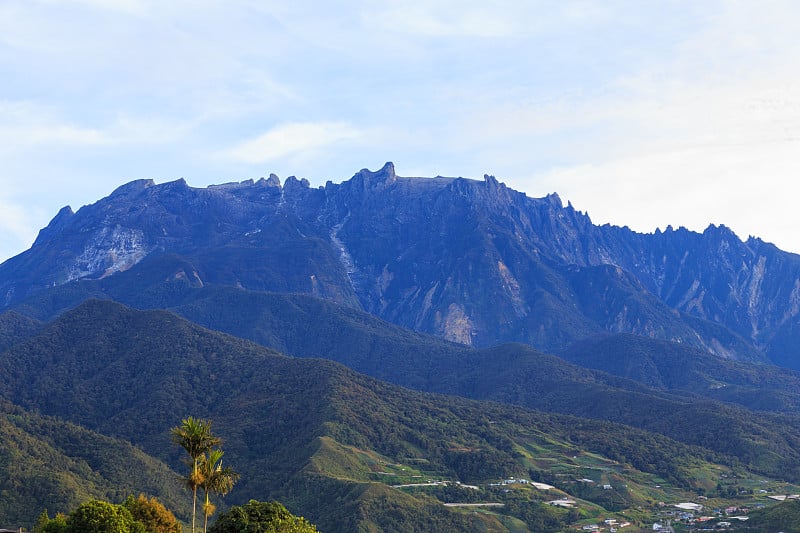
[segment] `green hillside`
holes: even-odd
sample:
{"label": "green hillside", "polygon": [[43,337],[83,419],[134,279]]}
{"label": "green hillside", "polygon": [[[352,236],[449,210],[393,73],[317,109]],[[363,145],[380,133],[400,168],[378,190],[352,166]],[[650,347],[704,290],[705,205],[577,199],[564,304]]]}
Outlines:
{"label": "green hillside", "polygon": [[795,413],[800,409],[800,372],[767,364],[752,364],[716,357],[690,346],[626,334],[589,337],[558,354],[570,361],[585,367],[601,370],[663,390],[684,391],[714,399],[739,404],[751,409]]}
{"label": "green hillside", "polygon": [[742,533],[757,533],[769,531],[777,531],[793,532],[800,531],[800,500],[794,499],[792,500],[787,500],[771,507],[756,510],[749,514],[747,521],[737,525],[735,531]]}
{"label": "green hillside", "polygon": [[87,499],[97,498],[120,502],[128,495],[143,493],[156,496],[168,506],[182,514],[187,512],[188,504],[178,482],[178,475],[164,464],[122,440],[101,435],[70,423],[24,410],[5,401],[0,401],[0,498],[0,525],[31,527],[37,516],[45,508],[53,512],[70,510]]}
{"label": "green hillside", "polygon": [[[120,292],[127,284],[118,280],[113,284],[115,297],[127,296],[141,306],[170,304],[173,310],[205,326],[247,338],[295,356],[330,358],[371,376],[414,389],[503,402],[533,408],[622,423],[652,431],[686,443],[707,447],[717,452],[738,457],[743,464],[766,475],[800,479],[800,425],[796,414],[753,413],[748,409],[699,397],[704,389],[658,391],[637,382],[582,368],[516,343],[478,350],[450,343],[394,326],[364,313],[307,296],[270,294],[220,287],[193,287],[184,275],[176,281],[156,283],[152,290],[134,295]],[[712,375],[718,369],[743,368],[738,384],[730,384],[718,391],[712,388],[706,394],[724,400],[738,400],[753,407],[787,407],[800,400],[800,393],[790,385],[797,382],[793,372],[763,365],[735,364],[705,356],[682,366],[689,380],[693,368],[709,365],[706,375]],[[664,378],[655,373],[650,380],[645,378],[648,357],[668,361],[670,353],[687,353],[672,343],[664,343],[665,355],[658,356],[660,344],[627,335],[628,346],[645,346],[646,351],[630,357],[633,362],[641,361],[642,373],[631,375],[651,385]],[[49,296],[54,301],[62,301],[63,287]],[[769,370],[761,384],[757,382],[761,369]],[[84,287],[95,287],[104,281],[77,284]],[[153,280],[163,271],[154,267]],[[736,372],[727,371],[730,383]],[[672,383],[679,383],[681,378],[672,376]]]}
{"label": "green hillside", "polygon": [[[684,372],[689,380],[693,369],[707,365],[706,377],[717,375],[728,380],[727,394],[707,386],[708,399],[701,396],[703,388],[673,386],[672,392],[652,389],[634,381],[582,368],[524,345],[510,344],[484,349],[473,349],[405,330],[362,313],[308,296],[267,294],[226,288],[205,288],[186,291],[175,311],[198,323],[256,341],[293,355],[333,359],[370,376],[415,389],[507,403],[543,410],[617,422],[652,431],[692,445],[700,445],[738,458],[748,467],[768,475],[800,479],[800,424],[796,414],[758,413],[712,399],[737,400],[749,407],[762,407],[770,403],[784,411],[800,398],[799,382],[793,371],[762,365],[729,362],[700,353],[697,359],[674,365],[673,375]],[[644,345],[647,353],[629,357],[646,365],[646,356],[666,361],[673,352],[687,354],[679,345],[626,336],[629,346]],[[314,324],[314,335],[308,335],[308,324]],[[677,376],[671,383],[681,383]],[[736,369],[743,370],[737,378]]]}
{"label": "green hillside", "polygon": [[[164,311],[138,312],[108,301],[91,301],[64,315],[0,357],[0,377],[25,385],[4,395],[15,402],[130,442],[177,467],[180,454],[169,442],[168,429],[188,414],[214,419],[216,432],[223,437],[227,461],[243,475],[225,504],[277,499],[318,525],[321,531],[560,531],[567,523],[615,514],[645,524],[658,501],[682,501],[712,491],[724,477],[735,471],[740,478],[752,477],[738,459],[621,425],[526,410],[518,407],[416,392],[369,378],[328,360],[287,358],[249,342],[206,330]],[[499,484],[511,478],[542,481],[554,488],[548,489],[521,482]],[[555,507],[544,502],[573,499],[572,508]]]}

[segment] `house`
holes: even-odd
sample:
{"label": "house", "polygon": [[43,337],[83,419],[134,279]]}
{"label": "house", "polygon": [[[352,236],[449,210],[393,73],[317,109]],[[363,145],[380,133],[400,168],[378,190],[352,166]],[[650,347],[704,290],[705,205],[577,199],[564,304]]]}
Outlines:
{"label": "house", "polygon": [[546,502],[548,505],[562,507],[566,508],[570,508],[575,507],[576,501],[574,500],[563,498],[564,499],[554,500]]}
{"label": "house", "polygon": [[683,503],[675,504],[674,507],[686,511],[700,511],[703,509],[703,505],[694,503],[690,503],[686,502],[688,503]]}

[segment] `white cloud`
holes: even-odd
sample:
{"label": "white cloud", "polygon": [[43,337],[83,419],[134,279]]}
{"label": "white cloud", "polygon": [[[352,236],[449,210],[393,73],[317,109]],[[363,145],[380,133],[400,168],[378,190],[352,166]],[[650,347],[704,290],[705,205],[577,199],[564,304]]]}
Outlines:
{"label": "white cloud", "polygon": [[365,11],[362,15],[366,27],[375,27],[394,32],[432,37],[501,37],[517,32],[520,20],[513,19],[513,9],[503,9],[496,5],[490,6],[483,2],[478,3],[443,1],[416,2],[385,2],[377,9]]}
{"label": "white cloud", "polygon": [[34,145],[43,145],[54,144],[74,146],[95,146],[108,144],[110,140],[100,130],[84,128],[67,124],[56,124],[44,125],[39,124],[22,127],[0,127],[0,140],[3,146],[0,150],[7,149],[13,144],[17,149]]}
{"label": "white cloud", "polygon": [[142,0],[27,0],[40,4],[52,6],[68,6],[83,7],[102,10],[117,11],[122,13],[139,15],[145,13],[148,8],[152,3],[152,1]]}
{"label": "white cloud", "polygon": [[348,141],[356,140],[362,137],[363,133],[346,122],[317,122],[313,123],[289,123],[280,125],[253,139],[244,142],[224,152],[223,155],[234,160],[251,164],[268,162],[305,152],[314,152],[322,148]]}
{"label": "white cloud", "polygon": [[95,127],[73,123],[69,118],[61,115],[59,111],[25,101],[0,101],[0,153],[15,153],[33,150],[38,151],[55,147],[74,148],[82,148],[141,145],[149,145],[174,141],[186,137],[194,125],[166,118],[137,117],[125,114],[109,117],[110,122]]}
{"label": "white cloud", "polygon": [[110,141],[100,130],[60,121],[48,110],[26,101],[0,101],[0,151],[11,152],[37,145],[58,144],[77,146],[93,146],[106,144]]}
{"label": "white cloud", "polygon": [[28,209],[0,197],[0,233],[3,237],[0,241],[0,262],[27,249],[32,244],[38,230],[34,221],[40,217],[43,213],[32,213]]}
{"label": "white cloud", "polygon": [[574,42],[579,42],[583,36],[570,33],[579,29],[593,31],[611,24],[624,25],[642,14],[647,14],[648,10],[636,5],[625,5],[617,3],[570,0],[563,1],[541,0],[525,2],[514,0],[496,0],[492,2],[477,0],[429,0],[423,1],[387,0],[362,8],[361,17],[365,29],[375,28],[385,32],[413,37],[453,39],[451,38],[489,38],[509,40],[524,48],[519,52],[536,54],[536,50],[524,49],[525,43],[535,42],[543,36],[563,35]]}
{"label": "white cloud", "polygon": [[672,151],[654,152],[615,159],[599,164],[558,169],[536,178],[538,185],[559,193],[565,201],[570,200],[576,209],[588,211],[594,222],[629,226],[637,231],[648,232],[671,225],[701,231],[710,224],[725,224],[743,238],[753,234],[790,251],[800,252],[796,232],[796,199],[800,194],[800,182],[792,177],[800,174],[800,162],[793,154],[800,153],[800,140],[782,143],[768,143],[755,150],[750,147],[744,150],[737,146],[689,147]]}
{"label": "white cloud", "polygon": [[647,232],[670,225],[701,231],[711,223],[729,225],[740,237],[757,236],[788,250],[800,252],[795,225],[796,199],[800,193],[800,160],[797,155],[800,151],[800,77],[790,68],[794,58],[789,54],[764,65],[752,65],[744,72],[718,67],[707,76],[694,79],[673,74],[661,83],[649,76],[626,82],[625,100],[615,96],[595,103],[604,110],[594,115],[595,124],[602,125],[605,137],[585,136],[583,144],[575,144],[582,135],[573,135],[574,164],[561,164],[523,184],[558,192],[581,210],[588,210],[595,223],[612,223]]}

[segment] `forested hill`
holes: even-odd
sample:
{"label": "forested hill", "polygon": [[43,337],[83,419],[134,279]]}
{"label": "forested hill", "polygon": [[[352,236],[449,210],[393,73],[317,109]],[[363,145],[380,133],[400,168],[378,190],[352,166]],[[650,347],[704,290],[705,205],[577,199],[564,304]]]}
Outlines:
{"label": "forested hill", "polygon": [[[572,365],[563,360],[517,343],[478,350],[412,332],[352,309],[307,296],[271,294],[221,287],[193,287],[182,279],[159,284],[155,290],[128,296],[142,305],[152,298],[197,323],[243,337],[295,356],[333,359],[367,375],[418,390],[459,395],[475,399],[500,401],[527,407],[628,424],[662,434],[689,444],[706,446],[722,453],[738,455],[755,469],[774,475],[793,475],[799,440],[795,430],[796,405],[800,404],[800,379],[792,371],[761,365],[734,364],[678,344],[653,342],[639,337],[619,337],[612,351],[603,350],[603,343],[584,342],[576,347],[588,360],[602,365],[604,352],[621,361],[630,352],[630,360],[648,367],[649,358],[658,358],[679,386],[650,389],[638,383]],[[633,375],[651,386],[657,372]],[[784,414],[754,413],[744,408],[773,410]],[[99,287],[102,282],[84,282],[80,287]],[[710,400],[737,403],[740,407]],[[725,431],[726,439],[719,439],[720,431]],[[36,299],[42,308],[50,305]],[[133,275],[125,272],[118,280]]]}
{"label": "forested hill", "polygon": [[44,509],[54,512],[67,512],[90,498],[121,500],[130,494],[139,493],[157,494],[162,501],[177,513],[185,516],[190,508],[178,480],[178,473],[124,440],[103,435],[65,421],[20,408],[4,400],[0,400],[0,478],[2,482],[2,497],[0,501],[0,524],[15,524],[29,528]]}
{"label": "forested hill", "polygon": [[[0,379],[21,385],[2,394],[22,406],[72,422],[117,439],[126,439],[178,469],[180,453],[169,441],[168,432],[187,412],[214,419],[217,432],[225,438],[226,458],[243,476],[226,503],[278,498],[328,532],[377,529],[387,531],[420,530],[554,531],[579,518],[651,504],[653,498],[684,498],[713,488],[708,472],[744,471],[742,457],[714,451],[617,424],[530,411],[521,408],[416,392],[368,378],[329,360],[289,358],[246,341],[204,329],[165,311],[135,311],[114,302],[91,300],[59,317],[0,356]],[[510,477],[546,479],[558,486],[551,495],[530,490],[504,492],[489,485]],[[628,492],[576,491],[575,477],[594,475],[600,463],[606,479],[632,487]],[[442,502],[498,502],[508,505],[504,512],[477,514],[443,506]],[[419,478],[449,482],[423,493],[393,489],[392,485],[415,484]],[[545,506],[544,498],[576,496],[579,502],[572,513]],[[569,479],[557,475],[563,468],[574,470]],[[652,489],[658,476],[665,488]],[[458,489],[456,482],[480,487]]]}
{"label": "forested hill", "polygon": [[[556,358],[529,352],[530,378],[550,380],[545,389],[556,390],[557,372],[585,376],[569,383],[574,405],[599,406],[598,398],[607,398],[609,408],[664,405],[654,413],[669,425],[690,419],[694,433],[724,426],[731,437],[723,446],[687,444],[665,436],[605,421],[530,411],[518,407],[415,392],[369,378],[330,361],[286,357],[255,344],[202,328],[165,311],[137,311],[109,301],[90,300],[45,326],[0,356],[0,379],[21,385],[2,394],[20,406],[76,423],[103,434],[131,442],[178,469],[180,454],[169,442],[168,431],[186,412],[212,418],[219,433],[225,436],[226,457],[243,475],[228,503],[277,497],[327,531],[352,531],[373,526],[381,530],[473,530],[477,519],[488,530],[507,531],[505,513],[475,515],[442,506],[440,502],[479,496],[470,489],[451,491],[436,489],[427,496],[390,489],[390,485],[413,484],[418,477],[480,486],[482,502],[504,497],[502,491],[492,492],[488,483],[512,477],[544,479],[555,484],[563,462],[574,463],[575,475],[591,475],[580,465],[596,468],[599,455],[614,482],[653,488],[655,475],[683,499],[715,488],[708,473],[755,470],[761,476],[797,477],[798,423],[763,416],[760,421],[735,419],[737,411],[699,402],[681,402],[644,391],[615,387],[575,367],[542,365],[541,357],[556,365]],[[581,516],[596,516],[600,509],[613,510],[652,504],[650,498],[667,498],[667,494],[615,493],[615,506],[603,490],[575,492],[574,479],[556,486],[565,494],[587,500],[579,514],[554,513],[541,503],[546,494],[517,493],[507,512],[533,531],[554,531]],[[503,367],[503,347],[493,357]]]}
{"label": "forested hill", "polygon": [[724,226],[711,226],[701,234],[677,228],[645,235],[614,226],[595,226],[587,215],[563,204],[557,195],[531,199],[486,175],[482,181],[459,178],[400,178],[389,163],[375,173],[364,169],[345,182],[312,189],[306,180],[290,177],[282,185],[278,177],[195,189],[182,180],[159,185],[144,179],[122,186],[107,197],[77,211],[65,207],[41,233],[31,249],[0,265],[0,303],[11,306],[38,292],[80,280],[105,278],[111,283],[122,271],[136,272],[142,263],[174,258],[173,274],[197,285],[226,285],[261,291],[305,293],[364,310],[396,324],[471,346],[487,346],[510,341],[527,343],[545,351],[561,350],[574,342],[598,333],[629,333],[680,342],[731,359],[771,361],[790,367],[799,367],[800,258],[754,238],[743,242]]}

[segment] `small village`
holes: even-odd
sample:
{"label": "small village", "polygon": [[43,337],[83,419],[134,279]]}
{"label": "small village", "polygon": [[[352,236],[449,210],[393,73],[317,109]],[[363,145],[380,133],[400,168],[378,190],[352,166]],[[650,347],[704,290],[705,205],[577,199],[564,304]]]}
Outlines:
{"label": "small village", "polygon": [[[754,498],[765,503],[752,503],[714,507],[708,505],[709,498],[702,496],[698,497],[698,502],[680,502],[672,503],[658,502],[649,514],[653,520],[645,523],[632,521],[614,513],[581,522],[571,528],[576,531],[617,533],[622,532],[657,531],[665,533],[674,533],[677,526],[680,531],[731,531],[748,520],[748,513],[754,509],[762,508],[772,502],[800,499],[800,494],[774,494],[768,489],[760,489],[752,494],[748,491],[742,491],[740,495]],[[484,489],[499,490],[506,495],[519,490],[534,490],[538,492],[552,492],[554,498],[543,500],[547,505],[565,509],[577,509],[582,505],[580,500],[565,493],[553,485],[524,478],[510,477],[481,486],[446,480],[436,480],[420,475],[412,475],[421,481],[392,485],[395,489],[411,489],[429,487],[450,487],[478,491]],[[473,502],[446,502],[444,506],[477,509],[503,508],[505,504],[499,501]],[[595,484],[598,490],[609,491],[614,490],[614,486],[608,483],[600,483],[590,478],[578,478],[570,482],[590,486]],[[389,471],[381,473],[389,475]]]}

